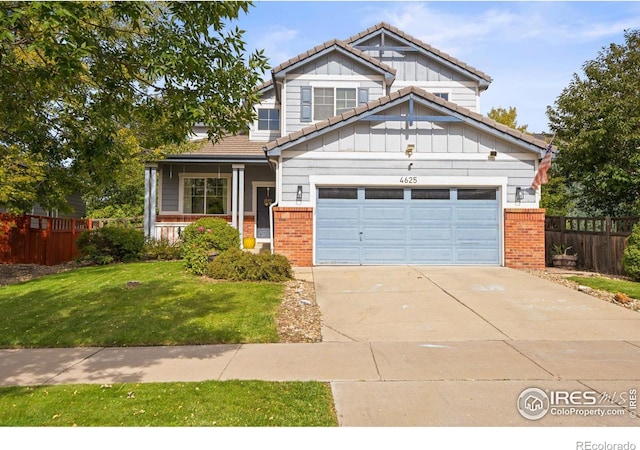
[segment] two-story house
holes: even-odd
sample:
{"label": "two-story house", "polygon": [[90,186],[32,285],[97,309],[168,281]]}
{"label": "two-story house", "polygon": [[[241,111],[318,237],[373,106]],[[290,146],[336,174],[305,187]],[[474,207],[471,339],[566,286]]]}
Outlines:
{"label": "two-story house", "polygon": [[544,210],[539,209],[539,193],[530,189],[545,142],[497,123],[479,114],[481,93],[492,83],[488,75],[383,22],[347,39],[328,41],[273,68],[270,80],[259,87],[262,102],[256,106],[257,118],[246,135],[230,136],[213,146],[209,141],[200,152],[172,156],[147,168],[146,234],[174,238],[177,230],[204,214],[224,217],[246,237],[255,237],[299,266],[330,264],[469,264],[544,267]]}

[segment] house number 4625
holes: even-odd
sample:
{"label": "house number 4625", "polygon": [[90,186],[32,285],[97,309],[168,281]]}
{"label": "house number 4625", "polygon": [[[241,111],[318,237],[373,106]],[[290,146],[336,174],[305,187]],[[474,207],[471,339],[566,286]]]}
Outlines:
{"label": "house number 4625", "polygon": [[405,184],[417,184],[417,177],[401,177],[400,179],[400,183]]}

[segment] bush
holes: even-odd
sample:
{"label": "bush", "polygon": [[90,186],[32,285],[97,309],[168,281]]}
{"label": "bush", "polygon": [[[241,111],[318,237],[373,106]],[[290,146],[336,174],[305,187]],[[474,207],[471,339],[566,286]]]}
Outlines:
{"label": "bush", "polygon": [[290,263],[287,258],[281,255],[273,255],[269,253],[254,254],[234,248],[221,253],[210,263],[206,266],[206,275],[215,279],[223,279],[231,281],[266,281],[279,282],[288,280],[292,278],[292,272]]}
{"label": "bush", "polygon": [[627,241],[627,246],[623,254],[622,265],[627,275],[635,281],[640,281],[640,222],[633,227],[632,232]]}
{"label": "bush", "polygon": [[109,264],[113,262],[130,262],[139,260],[143,250],[145,240],[142,231],[131,228],[104,227],[97,229],[84,231],[77,240],[76,245],[82,258],[101,265]]}
{"label": "bush", "polygon": [[238,249],[240,243],[238,231],[232,227],[228,225],[224,219],[214,218],[202,218],[194,222],[185,228],[182,233],[182,255],[185,262],[185,266],[194,274],[201,275],[205,273],[209,257],[213,254],[231,249]]}
{"label": "bush", "polygon": [[179,242],[172,243],[167,239],[162,239],[158,240],[154,239],[148,239],[144,245],[143,254],[145,259],[150,260],[176,260],[181,259],[181,247]]}

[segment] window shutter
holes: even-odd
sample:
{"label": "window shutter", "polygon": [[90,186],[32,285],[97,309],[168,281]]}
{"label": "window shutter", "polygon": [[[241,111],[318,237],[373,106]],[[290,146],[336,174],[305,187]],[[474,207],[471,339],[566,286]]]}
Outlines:
{"label": "window shutter", "polygon": [[301,113],[300,122],[311,122],[312,104],[311,105],[312,93],[312,88],[309,86],[302,86],[301,89]]}
{"label": "window shutter", "polygon": [[362,105],[367,103],[369,100],[369,93],[368,88],[359,88],[358,91],[358,105]]}

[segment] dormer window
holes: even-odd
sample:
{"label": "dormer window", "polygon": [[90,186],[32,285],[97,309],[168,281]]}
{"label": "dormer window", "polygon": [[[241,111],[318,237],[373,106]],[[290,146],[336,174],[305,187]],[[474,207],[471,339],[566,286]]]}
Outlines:
{"label": "dormer window", "polygon": [[275,130],[279,130],[280,126],[279,111],[278,109],[258,109],[258,130],[269,130],[267,131]]}

